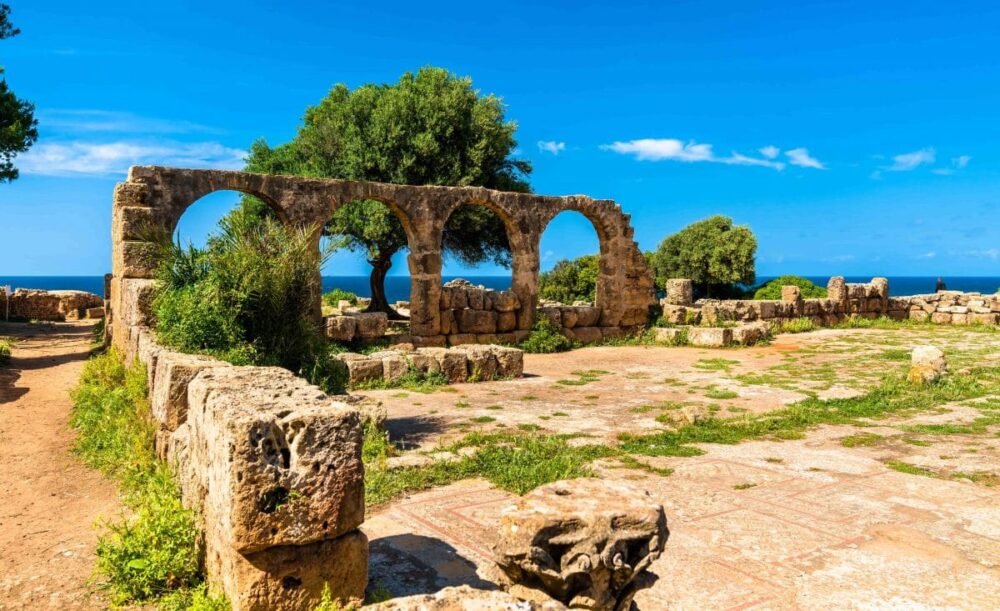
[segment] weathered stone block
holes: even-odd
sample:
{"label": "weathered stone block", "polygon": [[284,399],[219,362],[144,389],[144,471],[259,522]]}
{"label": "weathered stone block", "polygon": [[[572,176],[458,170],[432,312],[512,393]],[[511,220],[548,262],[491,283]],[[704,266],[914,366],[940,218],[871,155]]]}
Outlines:
{"label": "weathered stone block", "polygon": [[487,334],[477,334],[475,343],[480,344],[495,344],[499,342],[497,334],[493,333]]}
{"label": "weathered stone block", "polygon": [[496,378],[498,369],[497,357],[492,350],[492,346],[481,345],[477,344],[470,344],[454,348],[455,351],[462,351],[466,356],[468,363],[468,381],[474,382],[492,380]]}
{"label": "weathered stone block", "polygon": [[652,329],[654,341],[661,343],[666,343],[673,344],[677,342],[682,333],[682,329],[675,327],[656,327]]}
{"label": "weathered stone block", "polygon": [[562,328],[561,315],[561,309],[556,307],[543,307],[537,309],[537,317],[547,317],[550,323],[557,328]]}
{"label": "weathered stone block", "polygon": [[356,318],[357,322],[356,333],[358,337],[365,339],[374,339],[384,336],[388,327],[388,318],[386,313],[382,312],[369,312],[351,315]]}
{"label": "weathered stone block", "polygon": [[523,374],[523,366],[524,354],[522,350],[510,347],[497,345],[490,345],[489,349],[496,359],[497,365],[496,376],[500,378],[520,378]]}
{"label": "weathered stone block", "polygon": [[801,299],[801,291],[800,287],[792,285],[787,286],[782,286],[781,293],[781,297],[782,301],[791,302],[796,302]]}
{"label": "weathered stone block", "polygon": [[468,368],[466,355],[462,352],[449,349],[439,348],[420,348],[416,351],[420,354],[429,356],[433,358],[438,362],[439,370],[443,373],[450,383],[458,383],[465,382],[468,377]]}
{"label": "weathered stone block", "polygon": [[517,325],[517,317],[515,312],[511,311],[502,311],[497,313],[497,332],[509,332],[515,330]]}
{"label": "weathered stone block", "polygon": [[603,340],[609,340],[618,339],[624,337],[625,333],[623,329],[619,327],[614,327],[606,326],[600,328]]}
{"label": "weathered stone block", "polygon": [[524,329],[517,329],[513,333],[515,339],[514,344],[518,344],[526,340],[530,335],[530,330]]}
{"label": "weathered stone block", "polygon": [[495,333],[497,329],[497,313],[493,311],[466,309],[458,311],[458,324],[459,330],[463,333],[473,333],[478,334]]}
{"label": "weathered stone block", "polygon": [[688,331],[688,343],[695,346],[708,347],[722,347],[732,343],[732,328],[726,327],[690,327]]}
{"label": "weathered stone block", "polygon": [[415,369],[423,373],[436,373],[440,371],[440,365],[437,359],[430,355],[418,352],[410,355],[409,356],[410,361]]}
{"label": "weathered stone block", "polygon": [[143,329],[139,333],[139,337],[137,347],[137,356],[140,361],[146,365],[147,377],[147,388],[150,389],[150,395],[155,387],[155,381],[157,361],[160,353],[165,350],[156,341],[152,331]]}
{"label": "weathered stone block", "polygon": [[560,308],[560,314],[562,327],[565,328],[570,329],[576,326],[578,322],[578,314],[575,308],[571,307]]}
{"label": "weathered stone block", "polygon": [[513,312],[520,309],[520,301],[516,293],[510,290],[495,292],[492,298],[493,304],[493,309],[499,312]]}
{"label": "weathered stone block", "polygon": [[340,360],[344,362],[348,369],[349,385],[354,386],[367,382],[377,381],[383,379],[383,367],[382,360],[373,358],[363,355],[351,353],[344,353],[335,356]]}
{"label": "weathered stone block", "polygon": [[395,382],[403,377],[408,373],[410,364],[406,356],[398,352],[387,351],[376,353],[370,356],[381,358],[382,362],[383,379],[390,383]]}
{"label": "weathered stone block", "polygon": [[599,324],[602,312],[600,308],[592,306],[575,306],[575,310],[577,314],[577,318],[576,327],[593,327]]}
{"label": "weathered stone block", "polygon": [[588,326],[586,327],[575,327],[572,331],[575,340],[585,344],[599,343],[604,339],[600,327]]}
{"label": "weathered stone block", "polygon": [[354,339],[357,328],[357,319],[352,316],[329,316],[325,318],[325,333],[328,338],[335,341],[344,342],[349,342]]}
{"label": "weathered stone block", "polygon": [[148,242],[132,241],[113,241],[112,250],[112,260],[114,273],[117,278],[142,278],[151,279],[155,277],[157,267],[156,246]]}
{"label": "weathered stone block", "polygon": [[361,462],[362,428],[359,413],[284,369],[273,367],[229,367],[204,370],[190,382],[188,420],[192,458],[207,485],[204,511],[209,532],[244,555],[276,546],[304,545],[338,537],[356,529],[364,519],[363,467]]}
{"label": "weathered stone block", "polygon": [[732,341],[744,345],[752,345],[770,336],[770,326],[767,322],[759,321],[758,322],[741,324],[732,329]]}
{"label": "weathered stone block", "polygon": [[689,279],[668,279],[665,284],[666,297],[664,299],[666,303],[671,305],[688,306],[693,305],[693,282]]}
{"label": "weathered stone block", "polygon": [[366,611],[468,611],[472,610],[487,611],[565,611],[567,607],[554,601],[543,604],[521,600],[502,590],[478,590],[467,585],[447,587],[431,594],[418,594],[392,599],[366,607]]}
{"label": "weathered stone block", "polygon": [[462,333],[460,334],[454,334],[447,336],[448,345],[453,347],[468,344],[474,344],[476,341],[476,334]]}
{"label": "weathered stone block", "polygon": [[449,309],[441,310],[440,327],[440,333],[446,335],[458,332],[458,327],[455,315],[455,310]]}
{"label": "weathered stone block", "polygon": [[153,418],[165,429],[173,431],[186,421],[189,407],[188,400],[188,386],[195,376],[204,369],[229,366],[227,364],[207,356],[186,354],[162,349],[157,356],[150,403],[150,407]]}
{"label": "weathered stone block", "polygon": [[356,530],[337,538],[308,544],[273,547],[248,555],[226,548],[224,543],[209,539],[206,554],[206,569],[210,584],[222,589],[234,611],[264,611],[285,610],[308,611],[318,605],[325,587],[329,587],[331,598],[343,600],[363,600],[368,578],[368,541],[364,534]]}
{"label": "weathered stone block", "polygon": [[518,341],[515,332],[511,331],[511,332],[502,333],[498,333],[494,336],[496,340],[494,343],[500,344],[511,345],[516,344]]}
{"label": "weathered stone block", "polygon": [[968,315],[970,323],[989,325],[997,325],[1000,321],[1000,314],[996,313],[975,313]]}
{"label": "weathered stone block", "polygon": [[471,287],[466,289],[467,303],[467,307],[472,310],[484,310],[484,290],[477,287]]}

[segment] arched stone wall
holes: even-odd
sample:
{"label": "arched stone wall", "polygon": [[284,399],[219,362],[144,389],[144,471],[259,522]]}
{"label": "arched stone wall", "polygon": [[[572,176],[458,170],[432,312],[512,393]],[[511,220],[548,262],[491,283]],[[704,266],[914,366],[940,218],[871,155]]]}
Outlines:
{"label": "arched stone wall", "polygon": [[445,223],[457,207],[469,204],[485,206],[497,213],[507,225],[514,263],[512,288],[522,302],[517,329],[531,328],[538,297],[539,248],[542,231],[557,214],[570,209],[581,213],[593,223],[601,244],[601,271],[598,282],[597,305],[602,309],[600,324],[605,327],[632,327],[646,323],[650,307],[656,304],[653,278],[634,240],[629,218],[614,201],[577,196],[555,197],[497,191],[476,187],[411,186],[359,181],[263,175],[232,171],[179,169],[149,166],[131,167],[127,180],[117,185],[114,194],[112,235],[113,247],[112,322],[123,312],[121,293],[148,290],[155,272],[152,245],[147,242],[150,227],[172,232],[184,211],[200,198],[215,191],[232,190],[254,195],[267,203],[283,223],[299,227],[322,226],[340,206],[362,198],[384,202],[401,220],[409,241],[408,265],[411,277],[411,334],[426,337],[440,334],[441,244]]}

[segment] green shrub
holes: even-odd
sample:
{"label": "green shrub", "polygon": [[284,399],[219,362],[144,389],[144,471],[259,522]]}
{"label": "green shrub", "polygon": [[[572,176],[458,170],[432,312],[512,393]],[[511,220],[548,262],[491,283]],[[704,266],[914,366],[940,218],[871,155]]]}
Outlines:
{"label": "green shrub", "polygon": [[567,351],[577,347],[577,343],[563,335],[557,327],[545,316],[538,316],[529,335],[519,346],[524,351],[530,353],[551,353]]}
{"label": "green shrub", "polygon": [[792,319],[783,321],[777,326],[776,333],[800,333],[813,331],[818,328],[812,320],[811,318],[804,317]]}
{"label": "green shrub", "polygon": [[328,253],[319,253],[312,243],[310,229],[288,229],[272,218],[259,218],[239,208],[221,221],[219,235],[211,236],[205,249],[186,248],[162,239],[158,277],[161,282],[153,303],[158,339],[164,344],[186,352],[210,354],[234,364],[280,366],[297,373],[331,393],[342,393],[348,376],[343,363],[331,357],[329,345],[312,320],[313,298],[321,288],[317,272]]}
{"label": "green shrub", "polygon": [[323,295],[323,302],[328,305],[333,307],[337,307],[340,301],[347,301],[352,305],[358,305],[358,297],[355,293],[338,288],[335,288]]}
{"label": "green shrub", "polygon": [[13,342],[7,338],[0,338],[0,366],[6,365],[9,361],[11,357]]}
{"label": "green shrub", "polygon": [[176,477],[165,463],[157,459],[153,451],[154,427],[148,416],[145,369],[140,363],[126,369],[119,354],[111,351],[88,361],[72,396],[74,403],[70,422],[78,432],[74,450],[84,462],[118,481],[129,511],[127,516],[106,524],[97,546],[97,565],[116,604],[162,602],[166,608],[193,608],[196,600],[201,601],[201,609],[222,608],[205,605],[216,600],[204,594],[200,576],[194,514],[182,506]]}
{"label": "green shrub", "polygon": [[539,295],[541,299],[556,301],[566,304],[571,304],[575,301],[586,301],[593,302],[596,298],[596,285],[599,272],[600,255],[587,255],[576,259],[559,261],[550,271],[544,272],[539,275]]}
{"label": "green shrub", "polygon": [[798,286],[800,289],[800,294],[802,298],[827,298],[827,289],[816,285],[812,282],[804,277],[793,275],[785,275],[774,279],[762,285],[755,290],[753,297],[756,300],[780,300],[782,297],[782,286]]}

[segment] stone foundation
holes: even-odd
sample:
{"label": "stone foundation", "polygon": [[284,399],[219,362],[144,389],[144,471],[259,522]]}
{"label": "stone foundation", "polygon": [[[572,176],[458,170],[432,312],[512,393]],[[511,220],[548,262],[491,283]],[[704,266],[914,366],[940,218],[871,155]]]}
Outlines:
{"label": "stone foundation", "polygon": [[13,320],[28,320],[59,321],[104,318],[104,300],[99,296],[82,291],[63,290],[51,291],[28,289],[18,289],[8,296],[0,287],[0,321],[6,316]]}
{"label": "stone foundation", "polygon": [[395,383],[413,369],[422,373],[442,373],[449,383],[456,383],[518,378],[523,375],[523,352],[515,348],[497,345],[481,345],[469,344],[449,348],[435,347],[423,347],[410,350],[385,350],[366,355],[350,353],[336,355],[348,368],[350,386],[376,382]]}

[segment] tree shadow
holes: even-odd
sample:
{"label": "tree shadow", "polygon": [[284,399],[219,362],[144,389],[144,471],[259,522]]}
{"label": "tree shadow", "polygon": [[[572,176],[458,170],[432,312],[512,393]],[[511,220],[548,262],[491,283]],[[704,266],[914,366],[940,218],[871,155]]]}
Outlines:
{"label": "tree shadow", "polygon": [[419,445],[421,441],[433,435],[446,431],[446,419],[427,415],[419,415],[394,418],[389,417],[386,421],[386,428],[393,443],[401,449]]}
{"label": "tree shadow", "polygon": [[370,542],[369,577],[369,587],[387,590],[394,597],[433,593],[450,586],[468,585],[474,588],[486,590],[496,590],[497,585],[479,577],[474,563],[460,555],[454,547],[439,539],[407,533],[379,538]]}

